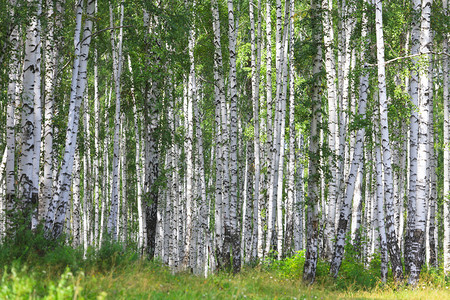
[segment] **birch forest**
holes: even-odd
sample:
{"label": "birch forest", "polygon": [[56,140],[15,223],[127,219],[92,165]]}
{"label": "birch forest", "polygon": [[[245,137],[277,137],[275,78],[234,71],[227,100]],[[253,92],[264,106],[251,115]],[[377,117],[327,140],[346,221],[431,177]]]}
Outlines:
{"label": "birch forest", "polygon": [[379,264],[378,279],[417,285],[424,270],[436,269],[450,276],[450,142],[449,51],[450,23],[448,0],[265,0],[0,0],[0,242],[6,244],[25,234],[36,236],[82,251],[84,256],[101,251],[105,243],[117,243],[143,259],[158,260],[174,273],[186,272],[207,278],[223,271],[238,275],[243,268],[277,262],[300,255],[304,261],[300,273],[305,284],[314,284],[320,263],[326,265],[327,277],[340,278],[343,262],[350,258],[368,270],[375,261]]}

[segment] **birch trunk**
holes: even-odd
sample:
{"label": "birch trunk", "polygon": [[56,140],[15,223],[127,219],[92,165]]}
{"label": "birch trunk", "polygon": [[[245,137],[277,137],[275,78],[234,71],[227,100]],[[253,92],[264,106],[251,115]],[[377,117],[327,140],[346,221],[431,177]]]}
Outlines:
{"label": "birch trunk", "polygon": [[238,166],[237,155],[238,151],[237,138],[237,125],[238,121],[237,116],[237,92],[236,57],[237,23],[235,20],[233,4],[233,0],[228,0],[228,21],[230,70],[229,77],[230,105],[229,119],[230,127],[230,193],[229,208],[230,212],[229,219],[229,231],[233,260],[233,273],[239,273],[241,265],[240,246],[240,235],[238,223],[238,208],[239,204],[238,199],[238,191],[237,187],[238,183]]}
{"label": "birch trunk", "polygon": [[295,179],[295,145],[296,141],[295,126],[295,81],[294,58],[294,1],[291,1],[290,6],[290,15],[289,28],[290,32],[289,47],[289,148],[288,175],[286,212],[287,218],[285,230],[285,252],[288,256],[292,254],[293,246],[294,222],[295,200],[294,201]]}
{"label": "birch trunk", "polygon": [[193,218],[194,210],[195,193],[194,174],[194,156],[193,152],[194,134],[194,122],[193,109],[197,94],[196,88],[194,54],[195,39],[193,30],[190,31],[189,46],[190,68],[188,82],[187,101],[184,112],[186,128],[185,150],[186,156],[186,229],[185,244],[183,264],[183,268],[191,267],[190,263],[192,246],[194,227],[194,216]]}
{"label": "birch trunk", "polygon": [[380,109],[381,140],[383,155],[384,178],[385,188],[384,192],[385,194],[386,224],[387,246],[389,251],[393,274],[395,280],[401,280],[403,276],[403,268],[400,256],[400,250],[398,246],[398,241],[394,222],[393,213],[394,209],[393,204],[393,195],[392,197],[393,186],[391,160],[391,154],[389,140],[389,132],[387,116],[388,110],[386,88],[385,66],[384,53],[383,20],[382,19],[382,0],[376,0],[376,30],[377,52],[378,78]]}
{"label": "birch trunk", "polygon": [[[99,240],[98,242],[99,234],[99,210],[101,205],[100,200],[100,177],[99,162],[100,158],[99,135],[99,128],[100,118],[99,103],[98,80],[98,58],[97,47],[94,50],[94,151],[95,151],[93,159],[94,190],[94,221],[93,227],[94,241],[94,247],[98,248]],[[97,13],[97,5],[95,10]],[[106,91],[108,88],[106,84]]]}
{"label": "birch trunk", "polygon": [[[418,164],[418,140],[419,128],[418,109],[419,103],[418,99],[419,85],[418,74],[417,70],[418,64],[418,60],[414,58],[412,60],[414,67],[411,72],[410,77],[409,93],[411,100],[412,107],[410,121],[410,128],[409,137],[410,141],[409,148],[409,193],[408,198],[407,225],[405,239],[405,269],[406,273],[409,273],[413,262],[413,252],[411,248],[415,221],[417,181]],[[420,18],[419,20],[421,0],[413,0],[412,7],[413,11],[411,40],[411,55],[415,55],[419,53],[420,43]]]}
{"label": "birch trunk", "polygon": [[[348,179],[347,180],[347,186],[346,193],[344,196],[340,214],[336,238],[335,249],[330,268],[330,274],[335,278],[337,277],[343,258],[346,232],[351,210],[351,205],[354,193],[356,180],[359,173],[359,169],[362,168],[363,154],[363,141],[365,132],[365,128],[360,128],[357,133],[356,139],[356,143]],[[360,79],[360,95],[358,111],[359,116],[364,117],[365,113],[368,90],[369,79],[368,74],[363,74]]]}
{"label": "birch trunk", "polygon": [[[271,155],[273,147],[273,138],[272,111],[273,107],[272,92],[272,38],[271,34],[272,30],[271,15],[271,5],[269,0],[266,3],[266,72],[266,85],[267,117],[267,150],[266,150],[268,159],[267,164],[267,179],[272,178],[273,168]],[[271,197],[273,186],[269,179],[268,181],[267,192],[268,193],[267,214],[267,222],[266,243],[270,239],[269,233],[272,230],[273,224],[274,205]],[[258,226],[261,226],[261,236],[258,237],[258,258],[262,258],[264,254],[269,254],[264,252],[262,225],[262,219],[260,223],[258,220]]]}
{"label": "birch trunk", "polygon": [[201,119],[197,103],[196,101],[194,104],[194,112],[196,127],[197,149],[196,162],[199,185],[198,183],[199,206],[198,213],[199,214],[198,221],[199,219],[198,225],[200,228],[198,248],[198,262],[197,267],[200,274],[201,272],[201,268],[206,268],[207,273],[207,264],[208,258],[206,248],[206,242],[208,238],[208,213],[209,215],[206,191],[207,189],[205,179],[204,159],[203,146],[203,135],[200,124],[201,124]]}
{"label": "birch trunk", "polygon": [[[315,55],[313,65],[313,78],[315,78],[313,85],[312,98],[312,112],[310,128],[309,161],[309,170],[308,193],[307,203],[308,207],[307,212],[307,241],[305,257],[305,261],[303,275],[303,280],[309,284],[313,283],[315,279],[318,256],[318,233],[319,229],[318,210],[318,205],[320,186],[319,188],[321,173],[320,175],[319,164],[320,158],[319,153],[320,149],[319,141],[321,117],[321,91],[320,82],[318,75],[321,71],[322,64],[321,33],[319,29],[319,24],[314,24],[313,38],[316,46],[317,52]],[[312,4],[313,16],[320,21],[321,17],[318,3],[314,0]]]}
{"label": "birch trunk", "polygon": [[304,229],[303,225],[304,221],[303,211],[304,213],[303,192],[303,164],[299,161],[302,156],[303,146],[303,137],[301,134],[299,138],[298,153],[296,156],[297,163],[295,176],[296,182],[295,196],[294,213],[294,251],[296,252],[302,250],[304,247],[303,239],[304,233]]}
{"label": "birch trunk", "polygon": [[60,45],[56,46],[55,33],[55,29],[61,29],[61,6],[63,3],[58,2],[55,11],[53,1],[47,0],[47,17],[49,21],[45,47],[45,66],[44,97],[44,105],[45,107],[44,124],[43,174],[41,207],[39,209],[39,216],[41,220],[44,219],[47,214],[48,207],[53,197],[53,166],[54,162],[53,143],[53,128],[54,100],[55,96],[54,93],[56,82],[56,78],[58,55]]}
{"label": "birch trunk", "polygon": [[80,37],[82,6],[83,2],[82,0],[77,7],[77,22],[75,34],[75,57],[72,78],[67,133],[65,141],[64,155],[58,177],[58,181],[55,195],[47,215],[46,226],[46,231],[51,234],[53,238],[57,238],[62,232],[66,211],[68,204],[72,176],[74,153],[78,131],[80,107],[87,82],[87,62],[91,37],[93,21],[92,17],[94,13],[95,0],[89,0],[86,11],[88,17],[85,22],[83,32],[83,39],[80,47]]}
{"label": "birch trunk", "polygon": [[[6,193],[5,202],[3,207],[5,211],[5,217],[7,220],[5,224],[5,230],[12,225],[11,218],[11,213],[14,209],[15,205],[14,206],[16,192],[15,187],[15,162],[16,158],[15,154],[16,148],[16,144],[15,129],[17,125],[15,120],[16,108],[15,104],[18,99],[17,90],[17,85],[19,78],[19,41],[20,43],[19,27],[15,26],[12,30],[9,39],[11,50],[9,68],[10,80],[8,84],[8,88],[7,95],[8,99],[6,113],[6,152],[2,159],[6,159],[5,172],[5,177]],[[16,1],[11,1],[11,6],[16,6]],[[11,16],[14,21],[14,16],[12,12]],[[2,232],[3,237],[5,232]]]}
{"label": "birch trunk", "polygon": [[[428,163],[431,157],[429,151],[431,150],[428,141],[432,109],[431,96],[432,92],[428,76],[428,72],[421,72],[419,76],[419,120],[418,150],[417,163],[416,201],[416,209],[414,226],[414,230],[411,241],[412,260],[410,270],[410,275],[408,282],[413,285],[417,285],[422,265],[422,249],[425,236],[427,213],[427,202],[429,193],[428,178]],[[422,3],[420,42],[420,52],[426,54],[427,63],[431,62],[431,31],[430,20],[432,0],[424,0]]]}
{"label": "birch trunk", "polygon": [[[114,130],[113,151],[113,164],[111,205],[111,209],[108,220],[108,233],[114,241],[118,241],[118,234],[117,230],[119,219],[119,156],[120,122],[121,85],[122,59],[122,46],[123,30],[120,28],[117,39],[118,39],[118,45],[116,45],[115,29],[111,33],[111,41],[113,61],[113,71],[115,87],[115,95],[116,99],[115,106]],[[110,15],[110,28],[114,27],[113,14],[113,10],[111,2],[109,7]],[[121,28],[123,24],[124,7],[122,2],[120,6],[121,13],[120,16],[120,26]]]}
{"label": "birch trunk", "polygon": [[36,132],[40,129],[40,112],[35,110],[40,108],[40,26],[39,22],[40,8],[40,1],[36,1],[28,0],[30,4],[38,6],[36,15],[31,16],[30,23],[27,28],[25,46],[25,61],[23,69],[23,87],[21,117],[21,131],[22,135],[21,148],[21,154],[19,158],[19,198],[21,202],[24,221],[26,226],[31,226],[33,209],[37,207],[38,196],[37,192],[38,188],[36,173],[38,169],[39,161],[35,156],[40,154],[40,150],[35,147],[40,144],[35,139],[41,135]]}
{"label": "birch trunk", "polygon": [[214,54],[214,70],[215,92],[216,118],[218,118],[215,124],[219,125],[220,137],[218,137],[218,149],[216,161],[220,160],[217,172],[220,173],[217,177],[216,189],[219,187],[221,188],[220,194],[216,191],[216,236],[215,243],[217,260],[216,261],[218,270],[225,264],[224,233],[224,226],[227,222],[226,218],[228,205],[229,178],[228,169],[228,147],[226,146],[228,142],[228,132],[226,118],[225,91],[223,73],[222,53],[221,51],[219,9],[217,0],[211,0],[211,4],[213,20],[214,40],[215,53]]}
{"label": "birch trunk", "polygon": [[[76,150],[74,161],[74,177],[72,189],[73,189],[72,203],[73,207],[72,214],[72,246],[76,248],[81,244],[86,244],[84,239],[82,240],[86,230],[82,230],[81,225],[82,224],[86,227],[86,217],[84,212],[83,215],[80,215],[81,209],[80,197],[81,193],[80,186],[81,166],[79,149]],[[86,197],[83,197],[83,208],[86,204],[85,203]],[[86,173],[84,173],[82,177],[86,178]],[[85,183],[87,179],[83,179],[83,183]],[[83,217],[83,222],[81,222],[81,217]],[[83,193],[86,194],[86,188]],[[85,188],[87,187],[84,184],[83,186]],[[85,159],[85,156],[82,157]],[[87,248],[87,245],[84,247]]]}
{"label": "birch trunk", "polygon": [[[254,135],[254,143],[253,147],[254,151],[254,164],[255,168],[254,175],[254,181],[253,206],[256,207],[257,217],[256,215],[252,216],[259,226],[255,224],[252,226],[257,227],[257,236],[252,237],[258,239],[256,243],[260,243],[259,239],[262,238],[262,229],[260,211],[261,213],[260,202],[260,175],[261,171],[260,154],[259,102],[259,93],[261,57],[261,19],[260,15],[261,11],[261,0],[258,0],[257,12],[258,20],[257,28],[255,34],[254,5],[253,0],[249,0],[249,9],[251,32],[251,56],[252,78],[252,93],[253,113]],[[251,208],[250,203],[248,203],[246,207]],[[246,247],[246,252],[252,251]],[[248,210],[248,214],[250,215],[250,210]],[[248,260],[250,256],[247,255]]]}
{"label": "birch trunk", "polygon": [[[450,118],[449,114],[450,110],[449,101],[449,60],[448,56],[444,56],[443,67],[443,84],[444,118],[444,160],[444,182],[443,186],[444,192],[444,212],[443,216],[444,230],[443,254],[444,258],[444,272],[447,276],[450,271],[450,198],[450,127]],[[448,53],[449,51],[448,39],[449,35],[448,34],[444,36],[443,47],[443,52]],[[443,0],[443,5],[444,13],[447,17],[449,15],[448,8],[448,0]],[[446,27],[448,30],[448,23]]]}
{"label": "birch trunk", "polygon": [[384,197],[383,193],[384,191],[383,184],[383,180],[382,163],[380,146],[378,144],[375,148],[376,158],[376,175],[377,179],[376,190],[376,197],[377,201],[376,210],[377,213],[376,218],[378,227],[380,243],[381,265],[380,272],[381,270],[381,280],[385,283],[387,279],[388,267],[387,245],[386,228],[385,230],[384,214]]}
{"label": "birch trunk", "polygon": [[333,2],[329,0],[322,0],[323,18],[324,39],[325,61],[325,65],[327,85],[328,111],[328,131],[329,129],[328,143],[331,153],[329,163],[331,174],[328,191],[328,199],[326,215],[326,223],[324,231],[325,241],[323,257],[327,258],[331,258],[333,251],[332,239],[335,235],[335,226],[336,206],[338,186],[339,181],[337,177],[338,173],[336,162],[336,158],[339,153],[338,120],[336,80],[335,60],[332,46],[334,42],[334,33],[331,16]]}

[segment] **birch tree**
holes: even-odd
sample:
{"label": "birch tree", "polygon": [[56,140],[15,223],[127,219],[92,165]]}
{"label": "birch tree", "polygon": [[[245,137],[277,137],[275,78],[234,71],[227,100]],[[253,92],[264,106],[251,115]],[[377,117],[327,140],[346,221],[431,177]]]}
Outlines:
{"label": "birch tree", "polygon": [[[121,2],[120,9],[120,27],[117,39],[117,46],[116,44],[115,29],[111,33],[111,42],[113,61],[113,71],[115,87],[115,95],[116,99],[115,104],[114,132],[113,151],[113,172],[112,176],[113,180],[112,184],[111,207],[108,222],[108,232],[111,236],[113,240],[118,240],[118,236],[117,227],[119,219],[119,156],[120,120],[120,116],[121,112],[120,108],[121,96],[121,81],[120,79],[122,71],[122,62],[123,26],[124,7],[123,2]],[[114,25],[113,16],[113,10],[111,2],[109,6],[110,14],[110,26],[112,29]]]}
{"label": "birch tree", "polygon": [[401,280],[403,276],[403,268],[400,256],[400,250],[398,246],[397,235],[395,231],[395,227],[393,215],[393,188],[391,160],[391,154],[389,140],[389,131],[387,117],[388,109],[387,105],[386,82],[385,68],[384,49],[383,18],[382,20],[382,0],[377,0],[375,8],[376,26],[377,61],[380,114],[381,140],[383,165],[384,169],[384,186],[386,216],[385,227],[386,225],[387,246],[389,251],[392,267],[394,279]]}
{"label": "birch tree", "polygon": [[[422,265],[422,249],[424,242],[426,226],[429,192],[427,167],[431,158],[428,140],[430,121],[430,116],[432,107],[431,100],[431,88],[428,76],[428,72],[420,72],[419,79],[419,119],[418,152],[417,163],[416,202],[414,229],[414,233],[411,242],[412,259],[411,263],[410,274],[408,281],[411,285],[416,285],[418,281]],[[432,0],[424,0],[422,4],[420,42],[420,53],[424,53],[429,64],[431,57],[431,26],[430,21]]]}
{"label": "birch tree", "polygon": [[[321,120],[321,98],[320,93],[321,89],[320,82],[318,75],[321,71],[322,65],[321,33],[318,26],[317,21],[313,24],[313,36],[317,51],[314,57],[313,66],[313,88],[311,98],[312,104],[312,108],[310,130],[309,157],[309,171],[307,207],[307,226],[306,233],[307,239],[304,268],[303,273],[303,280],[308,283],[313,283],[315,279],[316,273],[318,254],[318,232],[319,228],[318,211],[318,205],[320,189],[319,185],[321,175],[318,166],[320,159],[319,129]],[[320,20],[321,16],[319,12],[319,6],[317,2],[313,1],[311,7],[314,17]]]}
{"label": "birch tree", "polygon": [[35,139],[40,136],[40,131],[38,135],[36,130],[40,130],[40,119],[39,112],[35,110],[40,107],[40,26],[39,22],[40,6],[40,1],[30,1],[28,2],[37,7],[37,12],[31,16],[31,19],[26,31],[25,52],[25,60],[23,68],[23,89],[22,100],[21,123],[21,154],[19,158],[19,194],[18,196],[21,202],[21,207],[26,226],[31,226],[31,222],[33,207],[37,207],[38,195],[38,184],[36,176],[36,169],[39,164],[39,159],[36,160],[36,155],[39,157],[40,149],[35,149],[38,144]]}
{"label": "birch tree", "polygon": [[81,23],[81,19],[84,1],[80,1],[77,6],[77,11],[74,45],[75,43],[75,56],[72,74],[72,78],[69,109],[68,123],[63,158],[59,172],[56,190],[52,203],[49,207],[45,226],[46,232],[54,238],[56,238],[62,233],[63,229],[66,211],[69,201],[69,195],[72,177],[73,163],[77,137],[78,133],[80,108],[87,82],[87,67],[89,48],[92,36],[92,26],[93,22],[92,17],[94,13],[95,4],[95,0],[88,0],[86,11],[88,17],[85,21],[83,31],[83,39],[80,41]]}
{"label": "birch tree", "polygon": [[[444,227],[444,241],[443,245],[444,249],[444,271],[447,275],[450,271],[450,202],[450,168],[449,164],[450,160],[450,118],[449,114],[450,110],[449,101],[449,60],[448,56],[444,56],[443,67],[443,90],[444,112],[444,154],[444,189],[443,193],[444,197],[444,213],[443,217]],[[448,38],[448,34],[444,36],[443,46],[445,54],[449,52]],[[443,0],[444,15],[448,16],[448,0]]]}

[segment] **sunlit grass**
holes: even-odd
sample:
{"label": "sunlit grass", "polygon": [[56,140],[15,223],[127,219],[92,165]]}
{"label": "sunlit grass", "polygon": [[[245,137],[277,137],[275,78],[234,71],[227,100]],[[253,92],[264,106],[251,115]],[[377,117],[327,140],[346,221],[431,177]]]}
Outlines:
{"label": "sunlit grass", "polygon": [[379,258],[374,257],[371,264],[366,266],[350,256],[344,260],[338,278],[334,279],[328,276],[329,264],[323,261],[318,262],[316,282],[311,286],[304,285],[301,279],[304,260],[304,251],[281,261],[267,259],[256,267],[244,266],[239,274],[220,273],[212,275],[207,278],[186,273],[174,273],[160,262],[139,258],[134,249],[124,249],[123,245],[106,243],[98,253],[90,249],[85,258],[81,249],[75,249],[57,244],[49,244],[43,239],[29,239],[26,244],[0,245],[0,299],[298,299],[450,299],[450,281],[442,274],[442,270],[424,269],[419,285],[414,289],[403,283],[397,284],[391,281],[385,284],[379,281]]}
{"label": "sunlit grass", "polygon": [[68,268],[61,273],[59,268],[44,266],[37,267],[33,270],[24,266],[20,269],[16,266],[9,268],[3,269],[0,290],[0,299],[156,299],[450,299],[450,292],[446,286],[437,287],[429,284],[424,279],[414,291],[408,286],[383,285],[379,284],[373,289],[366,291],[350,286],[345,290],[328,285],[331,281],[323,281],[311,286],[307,286],[302,283],[300,278],[283,278],[275,271],[261,267],[253,268],[245,268],[239,275],[219,274],[205,278],[185,273],[172,274],[170,270],[158,263],[137,260],[127,265],[117,266],[108,270],[100,270],[93,267],[72,273]]}

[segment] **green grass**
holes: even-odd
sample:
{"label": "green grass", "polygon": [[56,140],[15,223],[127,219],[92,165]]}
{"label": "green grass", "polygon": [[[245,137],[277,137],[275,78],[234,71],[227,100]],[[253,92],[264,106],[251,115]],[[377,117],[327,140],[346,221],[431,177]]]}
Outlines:
{"label": "green grass", "polygon": [[19,244],[0,245],[0,299],[299,299],[450,299],[449,283],[440,270],[424,270],[420,284],[414,290],[403,284],[397,284],[390,282],[383,284],[379,282],[379,260],[375,258],[368,269],[351,257],[347,257],[342,266],[339,278],[333,279],[328,276],[328,264],[320,260],[318,266],[316,283],[311,286],[304,285],[301,280],[304,257],[303,252],[282,261],[268,260],[255,267],[244,266],[241,273],[234,275],[227,273],[220,273],[205,278],[186,273],[173,274],[169,269],[159,262],[139,258],[133,250],[124,250],[121,245],[106,243],[100,252],[89,251],[84,259],[81,249],[75,249],[37,238],[32,238]]}
{"label": "green grass", "polygon": [[351,299],[446,299],[450,298],[450,293],[446,288],[421,284],[415,291],[405,287],[384,286],[380,285],[366,291],[350,286],[346,289],[342,289],[328,283],[322,282],[309,287],[302,284],[299,278],[288,279],[282,276],[275,270],[268,270],[262,267],[244,269],[241,273],[235,276],[228,274],[220,274],[204,278],[184,273],[174,274],[160,264],[146,261],[137,260],[129,264],[113,267],[109,269],[98,270],[94,267],[72,273],[68,268],[62,272],[57,268],[42,265],[31,269],[24,266],[20,269],[16,266],[3,271],[0,287],[0,299],[155,299]]}

